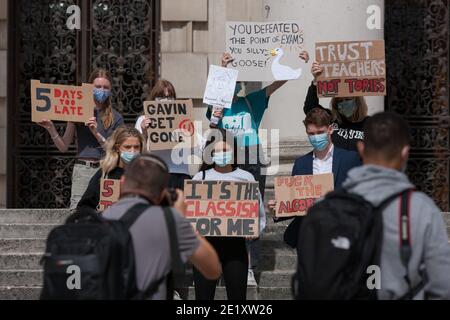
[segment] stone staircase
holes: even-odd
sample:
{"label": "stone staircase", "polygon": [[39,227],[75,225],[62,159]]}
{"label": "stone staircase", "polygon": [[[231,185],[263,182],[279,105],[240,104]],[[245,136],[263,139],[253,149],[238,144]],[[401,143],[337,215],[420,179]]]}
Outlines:
{"label": "stone staircase", "polygon": [[[64,221],[68,214],[68,210],[34,209],[5,209],[0,211],[0,300],[9,299],[38,299],[42,284],[42,271],[39,261],[45,249],[45,240],[50,230]],[[259,287],[248,287],[247,296],[249,300],[279,299],[284,300],[291,299],[290,281],[296,265],[296,258],[295,251],[287,247],[283,241],[283,235],[287,222],[275,224],[269,215],[266,231],[261,238],[261,253],[259,269],[256,275]],[[301,143],[293,141],[283,141],[280,146],[279,154],[280,162],[278,175],[290,175],[294,159],[310,150],[306,143]],[[273,177],[268,176],[265,197],[266,202],[274,198]],[[188,296],[190,300],[194,300],[194,291],[192,285],[192,273],[188,269],[187,276]],[[220,284],[216,291],[216,299],[225,300],[226,296],[224,287]],[[444,215],[450,234],[450,213]]]}
{"label": "stone staircase", "polygon": [[[45,247],[45,240],[51,229],[64,221],[68,214],[68,210],[44,210],[18,209],[16,210],[0,210],[0,300],[7,299],[38,299],[42,284],[42,270],[39,262]],[[295,252],[284,245],[282,239],[285,224],[277,225],[270,221],[265,233],[261,240],[260,272],[255,275],[259,283],[259,287],[248,287],[248,299],[290,299],[290,280],[296,261]],[[194,299],[194,291],[192,285],[192,273],[188,270],[189,292],[189,299]],[[223,286],[219,286],[216,292],[216,299],[225,299],[226,295]]]}
{"label": "stone staircase", "polygon": [[[0,299],[38,299],[42,284],[42,269],[39,263],[41,256],[45,249],[45,240],[51,229],[64,222],[69,214],[67,210],[33,209],[5,209],[0,211]],[[295,251],[284,245],[282,238],[286,223],[275,224],[269,216],[266,230],[261,239],[261,253],[259,269],[255,276],[259,284],[259,287],[249,287],[247,297],[252,300],[267,299],[291,299],[290,282],[296,263]],[[280,164],[278,175],[290,175],[294,159],[308,150],[307,144],[294,141],[285,141],[280,144],[279,155]],[[267,177],[266,202],[274,198],[273,177]],[[190,300],[194,299],[194,291],[192,285],[192,272],[187,271],[188,295]],[[216,299],[226,299],[225,288],[220,284],[216,291]]]}

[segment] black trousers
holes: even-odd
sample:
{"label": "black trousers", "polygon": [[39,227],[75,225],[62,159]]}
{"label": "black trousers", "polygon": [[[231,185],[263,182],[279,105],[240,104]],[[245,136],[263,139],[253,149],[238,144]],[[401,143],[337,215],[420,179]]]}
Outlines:
{"label": "black trousers", "polygon": [[[227,295],[228,300],[246,300],[248,265],[248,257],[246,247],[245,238],[206,237],[217,252],[222,266],[222,270],[224,278]],[[207,280],[194,266],[193,270],[196,300],[214,300],[215,292],[218,280]]]}

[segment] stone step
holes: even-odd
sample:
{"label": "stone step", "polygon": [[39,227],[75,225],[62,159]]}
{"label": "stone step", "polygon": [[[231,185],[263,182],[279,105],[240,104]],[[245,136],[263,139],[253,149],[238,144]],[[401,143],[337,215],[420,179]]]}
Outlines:
{"label": "stone step", "polygon": [[[279,249],[268,249],[261,252],[259,269],[263,271],[278,270],[295,270],[297,258],[295,251],[286,249],[277,250]],[[0,270],[30,270],[41,269],[40,263],[39,263],[43,253],[38,253],[0,253]]]}
{"label": "stone step", "polygon": [[[39,269],[40,270],[0,270],[0,287],[15,286],[31,287],[42,286],[42,281],[43,271]],[[260,287],[274,287],[278,286],[282,287],[286,287],[290,286],[293,271],[263,271],[255,273],[255,277]],[[187,286],[193,286],[193,277],[192,272],[188,271],[186,273],[186,280],[185,282]],[[222,280],[221,284],[224,284]]]}
{"label": "stone step", "polygon": [[[290,287],[247,287],[247,300],[291,300],[291,291]],[[220,286],[216,288],[215,295],[215,300],[227,300],[226,291],[225,287]],[[188,300],[195,300],[195,291],[194,287],[189,287],[189,291]]]}
{"label": "stone step", "polygon": [[0,270],[37,270],[41,269],[40,262],[41,256],[42,258],[42,253],[0,253]]}
{"label": "stone step", "polygon": [[256,280],[260,288],[261,287],[288,287],[291,285],[291,281],[294,271],[264,271],[256,274],[255,275]]}
{"label": "stone step", "polygon": [[28,223],[47,223],[60,224],[64,222],[70,214],[70,211],[66,209],[0,209],[0,224]]}
{"label": "stone step", "polygon": [[42,276],[43,274],[42,270],[0,270],[0,287],[5,286],[12,286],[10,285],[19,286],[30,287],[41,286],[43,282]]}
{"label": "stone step", "polygon": [[[249,287],[247,291],[247,300],[291,300],[291,287]],[[39,286],[14,286],[10,287],[6,286],[0,286],[0,300],[38,300],[42,288]],[[215,295],[215,300],[226,300],[226,291],[224,287],[217,287]],[[188,300],[195,300],[195,295],[194,288],[190,286]]]}
{"label": "stone step", "polygon": [[296,269],[297,261],[297,254],[281,253],[275,251],[275,254],[261,254],[258,268],[262,271],[293,271]]}
{"label": "stone step", "polygon": [[16,239],[0,239],[0,248],[2,253],[16,253],[21,252],[25,253],[32,252],[45,252],[45,247],[46,239],[44,238],[37,239],[25,238],[20,238]]}
{"label": "stone step", "polygon": [[51,230],[59,224],[52,224],[42,223],[40,224],[0,224],[0,238],[7,238],[11,239],[24,238],[46,238]]}
{"label": "stone step", "polygon": [[39,300],[40,293],[42,288],[39,286],[28,287],[24,286],[14,286],[10,287],[6,286],[0,286],[0,300]]}

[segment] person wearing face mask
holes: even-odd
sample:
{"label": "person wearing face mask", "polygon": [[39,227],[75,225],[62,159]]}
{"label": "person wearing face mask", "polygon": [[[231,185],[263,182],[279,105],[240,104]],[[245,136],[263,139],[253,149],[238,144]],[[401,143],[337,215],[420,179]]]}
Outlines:
{"label": "person wearing face mask", "polygon": [[78,202],[77,209],[82,209],[84,206],[96,210],[100,200],[100,182],[102,178],[109,179],[120,180],[124,172],[126,166],[136,157],[142,153],[144,145],[144,138],[136,129],[123,126],[118,128],[106,142],[106,156],[100,161],[100,168],[91,179],[87,188],[80,201]]}
{"label": "person wearing face mask", "polygon": [[94,86],[93,96],[95,105],[94,112],[94,117],[92,117],[84,124],[68,122],[63,136],[60,135],[52,121],[48,120],[44,120],[38,123],[48,131],[55,145],[60,152],[67,152],[76,135],[77,153],[72,175],[72,184],[70,204],[70,210],[75,209],[79,201],[86,190],[90,180],[97,171],[100,165],[100,160],[105,154],[104,150],[106,139],[110,137],[116,129],[124,123],[122,115],[112,108],[112,99],[111,95],[112,83],[112,78],[109,72],[104,69],[96,69],[91,74],[89,80]]}
{"label": "person wearing face mask", "polygon": [[[332,140],[333,130],[331,116],[326,110],[319,108],[315,108],[306,115],[304,122],[309,140],[314,150],[296,160],[292,172],[292,176],[321,174],[332,173],[334,178],[334,189],[340,188],[347,177],[347,173],[353,168],[361,165],[361,161],[357,152],[345,150],[335,146]],[[295,248],[297,244],[298,232],[302,217],[296,217],[287,228],[284,237],[286,243]],[[276,201],[269,201],[269,208],[273,210],[276,205]],[[288,219],[275,219],[276,222]]]}
{"label": "person wearing face mask", "polygon": [[[223,129],[212,129],[211,134],[206,143],[203,156],[204,162],[199,172],[193,178],[193,180],[222,181],[256,181],[250,172],[240,169],[236,162],[236,156],[235,152],[236,140],[231,133]],[[245,238],[237,237],[206,237],[209,243],[214,247],[218,254],[222,267],[225,284],[228,300],[246,300],[248,267],[249,262]],[[194,279],[196,300],[213,300],[215,295],[215,291],[217,284],[217,280],[207,280],[198,270],[194,268]],[[259,211],[260,221],[260,235],[263,231],[266,223],[265,208],[260,194],[260,207]]]}
{"label": "person wearing face mask", "polygon": [[311,71],[314,77],[314,79],[308,90],[303,109],[305,114],[306,114],[314,108],[321,108],[328,111],[332,117],[333,123],[333,129],[332,140],[335,146],[343,149],[357,151],[356,144],[364,138],[363,127],[365,122],[368,118],[368,108],[366,103],[364,97],[350,97],[346,98],[336,97],[331,99],[331,110],[323,108],[319,103],[319,100],[317,94],[317,80],[322,74],[324,70],[323,66],[314,61]]}
{"label": "person wearing face mask", "polygon": [[349,192],[359,195],[376,207],[385,200],[399,195],[382,210],[383,230],[381,249],[381,289],[377,291],[378,299],[382,300],[399,299],[412,288],[423,288],[405,299],[450,299],[450,246],[445,224],[441,211],[430,197],[419,191],[410,191],[407,198],[409,221],[408,227],[410,255],[408,260],[400,252],[400,216],[399,211],[401,200],[401,194],[406,190],[414,190],[415,187],[404,173],[410,152],[410,132],[407,124],[399,114],[384,112],[375,115],[366,122],[364,128],[364,140],[358,143],[357,148],[363,160],[363,166],[353,169],[348,173],[348,177],[343,184],[343,188]]}
{"label": "person wearing face mask", "polygon": [[[241,168],[251,173],[259,184],[259,188],[263,198],[265,193],[266,177],[263,169],[267,163],[258,135],[258,131],[264,115],[269,106],[269,100],[272,95],[288,81],[276,81],[262,89],[243,96],[237,96],[242,90],[242,82],[237,82],[231,108],[213,110],[212,106],[207,109],[206,117],[211,121],[211,127],[227,129],[237,137],[238,151],[238,163]],[[254,277],[254,272],[257,268],[259,261],[259,239],[249,242],[251,257],[251,268],[248,273],[248,280],[250,285],[256,285],[256,281]],[[224,53],[221,62],[221,67],[226,67],[235,59],[228,53]],[[308,52],[304,51],[300,53],[299,58],[307,63],[309,60]]]}
{"label": "person wearing face mask", "polygon": [[[265,164],[265,159],[258,135],[258,131],[265,112],[269,106],[269,100],[272,95],[288,81],[276,81],[262,89],[243,96],[237,96],[242,90],[242,82],[237,82],[231,108],[227,109],[218,109],[213,113],[212,106],[207,109],[206,117],[210,120],[213,116],[218,119],[217,125],[213,124],[210,126],[228,130],[237,137],[238,147],[238,158],[240,167],[247,171],[251,172],[255,178],[259,183],[260,190],[263,196],[265,191],[266,177],[262,172],[262,168]],[[221,62],[221,66],[226,68],[234,59],[229,53],[224,53]],[[309,60],[309,54],[304,50],[298,57],[307,63]]]}
{"label": "person wearing face mask", "polygon": [[[176,162],[180,159],[172,160],[172,150],[158,150],[152,151],[150,146],[146,143],[148,151],[163,159],[169,168],[170,175],[169,184],[169,188],[174,188],[184,190],[184,181],[191,178],[189,166],[188,156],[192,153],[192,149],[179,149],[180,154],[176,154],[182,158],[181,164]],[[159,79],[150,92],[146,100],[149,101],[155,101],[176,100],[176,92],[172,83],[163,79]],[[142,114],[136,121],[135,128],[144,135],[145,140],[147,141],[147,136],[146,132],[149,127],[151,119]]]}

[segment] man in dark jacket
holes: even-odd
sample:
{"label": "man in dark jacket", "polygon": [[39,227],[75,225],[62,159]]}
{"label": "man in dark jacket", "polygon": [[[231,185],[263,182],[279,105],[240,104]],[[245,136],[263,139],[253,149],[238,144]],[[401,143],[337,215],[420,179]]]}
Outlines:
{"label": "man in dark jacket", "polygon": [[[331,141],[331,137],[333,132],[331,115],[326,110],[319,108],[315,108],[308,113],[304,121],[309,140],[314,150],[296,160],[292,172],[292,176],[333,173],[335,189],[340,188],[347,177],[347,173],[353,168],[361,165],[361,161],[358,153],[342,149],[335,147]],[[297,246],[298,233],[302,217],[296,217],[287,228],[284,235],[285,242],[293,248]]]}

